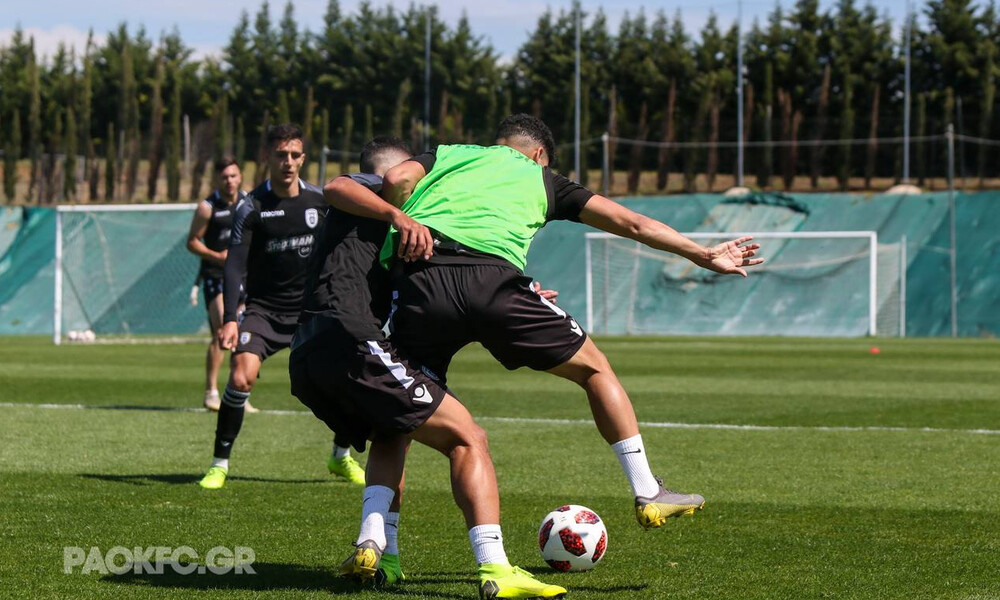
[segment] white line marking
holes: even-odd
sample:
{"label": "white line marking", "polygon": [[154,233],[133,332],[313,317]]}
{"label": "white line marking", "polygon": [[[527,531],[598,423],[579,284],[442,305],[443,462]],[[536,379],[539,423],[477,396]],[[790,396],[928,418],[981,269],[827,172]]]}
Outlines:
{"label": "white line marking", "polygon": [[[639,427],[669,429],[756,431],[768,432],[775,431],[865,432],[932,433],[954,433],[976,435],[1000,435],[1000,430],[986,429],[956,429],[925,427],[857,426],[776,426],[744,424],[658,422],[639,422]],[[30,408],[84,410],[109,410],[163,412],[208,413],[207,409],[190,407],[120,406],[42,403],[12,403],[0,402],[0,408]],[[486,421],[510,423],[584,425],[593,425],[593,420],[583,419],[531,418],[511,417],[486,417],[476,417],[476,421]],[[312,415],[311,411],[262,409],[258,414],[265,415],[288,416],[307,416]]]}

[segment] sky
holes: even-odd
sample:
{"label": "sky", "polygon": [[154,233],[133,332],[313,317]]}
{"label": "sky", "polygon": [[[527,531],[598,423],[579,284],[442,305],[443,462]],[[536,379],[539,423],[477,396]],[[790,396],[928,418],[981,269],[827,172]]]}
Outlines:
{"label": "sky", "polygon": [[[153,39],[177,26],[185,43],[194,49],[197,57],[219,54],[235,25],[240,11],[245,8],[251,16],[260,8],[261,0],[89,0],[3,0],[3,9],[0,13],[0,46],[6,45],[18,25],[34,39],[40,55],[51,56],[61,42],[80,50],[85,46],[88,30],[92,28],[98,42],[123,21],[134,31],[142,24]],[[453,25],[465,11],[475,34],[483,37],[505,58],[511,58],[533,29],[538,18],[549,7],[555,12],[571,7],[571,0],[436,0],[440,16]],[[603,7],[612,30],[616,30],[623,15],[637,12],[641,6],[650,14],[664,9],[671,16],[678,8],[689,32],[693,34],[699,31],[713,8],[724,28],[736,20],[738,8],[737,0],[704,1],[688,0],[583,0],[584,12]],[[295,13],[302,30],[319,31],[328,0],[294,0]],[[755,17],[763,21],[776,4],[775,0],[743,0],[743,15],[747,30]],[[906,12],[906,0],[871,0],[880,12],[888,14],[898,28]],[[273,22],[280,18],[286,0],[270,0]],[[403,9],[410,5],[410,0],[371,0],[376,7],[391,4]],[[360,0],[341,0],[341,8],[346,13],[354,12]],[[835,4],[835,0],[819,0],[823,11]],[[781,0],[784,7],[790,7],[794,0]],[[923,4],[914,0],[916,7]]]}

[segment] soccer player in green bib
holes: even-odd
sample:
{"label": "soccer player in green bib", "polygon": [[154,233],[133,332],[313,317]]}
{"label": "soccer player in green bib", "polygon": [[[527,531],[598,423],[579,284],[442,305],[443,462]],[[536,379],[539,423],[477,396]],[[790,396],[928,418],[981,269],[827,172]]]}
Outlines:
{"label": "soccer player in green bib", "polygon": [[[496,146],[445,145],[393,167],[385,174],[381,198],[368,190],[328,200],[337,207],[361,215],[384,219],[386,201],[400,208],[409,217],[430,229],[435,239],[433,256],[426,260],[398,263],[393,270],[393,309],[389,324],[392,340],[445,386],[450,359],[465,345],[478,341],[510,371],[524,366],[566,378],[585,389],[597,428],[616,454],[634,493],[636,518],[643,528],[661,527],[668,518],[691,514],[705,506],[703,496],[668,490],[651,471],[632,404],[605,356],[569,314],[537,293],[523,272],[530,243],[538,230],[551,220],[571,220],[638,241],[651,248],[683,256],[697,265],[719,273],[746,276],[745,268],[764,262],[755,256],[759,245],[744,237],[711,247],[702,246],[664,224],[634,212],[571,181],[547,168],[555,150],[551,130],[539,119],[524,114],[508,117],[499,126]],[[406,255],[412,239],[402,239],[391,228],[381,256],[388,268],[396,255]],[[477,537],[495,535],[500,525],[471,528],[469,534],[474,549],[490,547]],[[480,590],[494,597],[508,597],[504,590],[484,585]],[[501,563],[494,554],[487,560],[476,556],[480,565]],[[479,573],[485,584],[491,573]]]}

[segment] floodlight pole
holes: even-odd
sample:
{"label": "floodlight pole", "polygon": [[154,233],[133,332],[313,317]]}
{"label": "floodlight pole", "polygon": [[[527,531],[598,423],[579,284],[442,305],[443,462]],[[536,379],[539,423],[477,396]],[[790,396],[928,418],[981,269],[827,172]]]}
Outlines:
{"label": "floodlight pole", "polygon": [[957,256],[955,191],[954,187],[955,167],[955,139],[954,124],[949,124],[946,133],[948,148],[948,187],[950,246],[949,252],[950,258],[950,294],[951,316],[951,337],[958,337],[958,306],[957,283]]}
{"label": "floodlight pole", "polygon": [[906,18],[904,47],[905,55],[905,78],[903,135],[904,139],[903,146],[903,172],[902,179],[903,183],[907,183],[910,175],[909,165],[910,159],[910,132],[911,110],[911,50],[912,8],[910,0],[907,0],[906,7]]}
{"label": "floodlight pole", "polygon": [[737,174],[737,186],[743,187],[744,167],[744,113],[743,56],[742,25],[742,0],[737,3],[737,33],[738,37],[737,44],[737,76],[738,80],[737,91],[738,106],[737,117],[737,133],[738,137],[737,144],[738,155]]}
{"label": "floodlight pole", "polygon": [[575,22],[575,117],[574,158],[574,168],[575,176],[577,181],[581,181],[581,13],[579,0],[574,2]]}

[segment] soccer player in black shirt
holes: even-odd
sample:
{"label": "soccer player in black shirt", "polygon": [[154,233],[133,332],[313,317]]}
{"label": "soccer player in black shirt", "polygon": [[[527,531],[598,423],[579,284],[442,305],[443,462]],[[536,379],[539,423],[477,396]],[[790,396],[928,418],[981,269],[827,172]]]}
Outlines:
{"label": "soccer player in black shirt", "polygon": [[202,285],[203,296],[212,335],[206,355],[206,377],[204,406],[210,410],[219,411],[220,401],[216,380],[225,353],[215,339],[222,325],[223,309],[223,270],[227,254],[235,205],[247,195],[242,189],[242,178],[240,168],[234,159],[227,157],[215,162],[214,169],[217,175],[217,188],[197,206],[190,227],[187,245],[189,251],[201,258],[198,278]]}
{"label": "soccer player in black shirt", "polygon": [[[454,498],[464,513],[481,578],[488,572],[490,585],[501,587],[506,595],[518,591],[517,597],[555,597],[566,592],[563,588],[543,583],[507,562],[499,524],[499,494],[485,434],[464,407],[436,381],[436,377],[408,359],[404,349],[396,348],[381,332],[389,311],[388,275],[378,261],[390,221],[402,234],[401,253],[406,259],[429,258],[433,244],[429,230],[383,202],[386,219],[382,222],[331,209],[315,261],[311,264],[300,325],[294,336],[289,368],[293,393],[333,430],[360,449],[371,439],[361,529],[353,554],[340,566],[341,575],[390,584],[402,579],[395,539],[404,457],[410,438],[434,448],[450,458]],[[408,148],[399,140],[378,137],[362,149],[362,174],[342,176],[328,183],[324,192],[335,195],[352,189],[377,192],[381,187],[381,174],[391,165],[409,157]]]}
{"label": "soccer player in black shirt", "polygon": [[[224,272],[224,323],[218,334],[220,346],[233,350],[229,380],[221,400],[211,468],[199,483],[205,489],[223,488],[227,474],[232,447],[242,425],[245,407],[264,360],[290,345],[300,311],[307,264],[327,212],[327,205],[320,189],[301,180],[298,173],[305,160],[302,131],[297,126],[285,124],[271,127],[267,133],[269,178],[237,205]],[[344,446],[334,450],[337,465],[346,467],[341,474],[356,483],[364,483],[363,471]],[[244,279],[246,294],[245,309],[241,323],[237,319],[237,310]]]}
{"label": "soccer player in black shirt", "polygon": [[[572,380],[586,391],[597,428],[615,452],[634,492],[636,519],[643,528],[660,527],[670,518],[693,513],[704,505],[704,498],[696,494],[682,494],[666,489],[651,472],[631,401],[604,355],[570,315],[533,293],[522,270],[531,238],[545,222],[555,219],[573,220],[644,243],[654,249],[674,253],[716,273],[747,276],[745,268],[764,262],[754,257],[759,247],[748,236],[706,248],[662,223],[629,210],[555,174],[547,168],[555,146],[551,132],[538,118],[518,114],[501,122],[495,147],[446,146],[395,166],[386,175],[381,195],[412,217],[435,230],[438,242],[433,260],[403,265],[393,283],[395,307],[391,321],[394,342],[444,381],[450,360],[464,345],[477,340],[509,370],[525,366]],[[342,196],[331,203],[339,208],[377,217],[380,197],[368,192],[353,199]]]}

